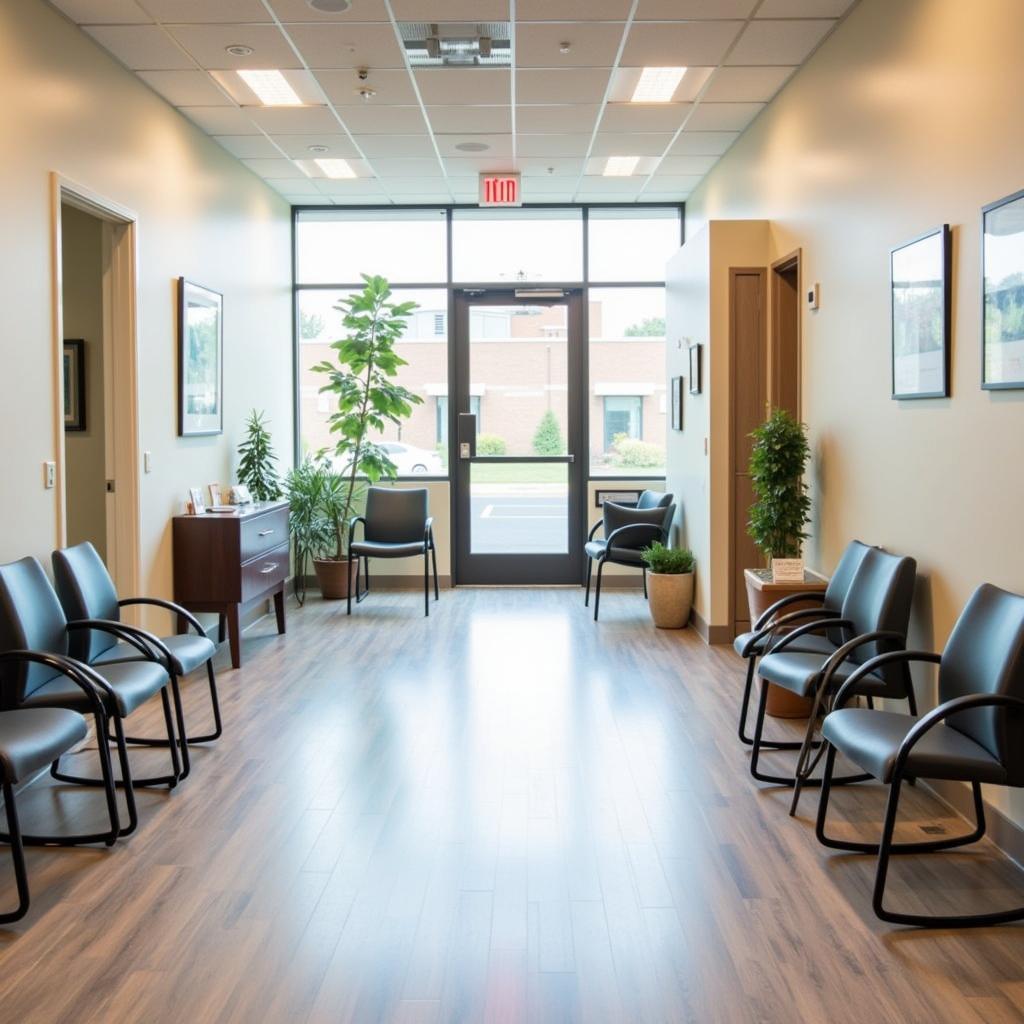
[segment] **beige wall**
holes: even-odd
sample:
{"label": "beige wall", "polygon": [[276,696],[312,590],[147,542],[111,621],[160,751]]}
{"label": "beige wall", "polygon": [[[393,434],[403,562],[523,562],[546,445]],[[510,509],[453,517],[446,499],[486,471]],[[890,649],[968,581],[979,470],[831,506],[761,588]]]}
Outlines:
{"label": "beige wall", "polygon": [[65,338],[84,340],[86,430],[65,432],[67,544],[91,541],[104,558],[106,553],[106,513],[104,423],[102,252],[102,223],[96,218],[66,205],[62,212],[62,307]]}
{"label": "beige wall", "polygon": [[[821,283],[821,309],[803,314],[803,414],[811,429],[814,460],[810,480],[815,505],[808,559],[828,571],[851,536],[915,556],[921,578],[911,643],[941,647],[970,591],[983,580],[1024,592],[1024,553],[1019,540],[1024,491],[1019,449],[1024,432],[1024,391],[996,393],[980,391],[980,207],[1024,186],[1024,66],[1020,59],[1024,9],[1019,0],[864,0],[718,165],[687,205],[688,237],[710,218],[766,218],[771,220],[770,259],[802,246],[804,286]],[[888,281],[888,249],[944,221],[952,225],[954,244],[952,399],[909,402],[890,400]],[[1024,800],[1015,792],[1014,815],[1024,821]]]}
{"label": "beige wall", "polygon": [[[153,452],[153,473],[141,477],[143,588],[153,593],[171,593],[171,514],[181,510],[188,486],[232,480],[245,411],[254,406],[267,410],[279,453],[291,451],[290,226],[287,204],[41,0],[0,0],[0,136],[4,141],[0,196],[4,230],[0,239],[0,308],[4,309],[3,354],[5,371],[0,380],[3,432],[4,530],[0,532],[0,561],[32,553],[46,560],[57,538],[57,493],[43,489],[42,462],[56,458],[49,173],[56,171],[138,214],[140,449]],[[182,274],[225,295],[225,431],[223,436],[189,439],[176,438],[175,279]]]}

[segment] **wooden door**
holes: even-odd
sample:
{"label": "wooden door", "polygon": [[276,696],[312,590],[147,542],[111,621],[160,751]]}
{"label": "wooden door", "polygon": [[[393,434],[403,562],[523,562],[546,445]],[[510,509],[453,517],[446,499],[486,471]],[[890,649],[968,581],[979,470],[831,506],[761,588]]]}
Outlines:
{"label": "wooden door", "polygon": [[772,407],[787,409],[798,420],[801,416],[801,359],[800,316],[801,304],[800,255],[799,250],[772,265],[771,283],[772,297],[772,328],[770,373],[771,383],[770,390]]}

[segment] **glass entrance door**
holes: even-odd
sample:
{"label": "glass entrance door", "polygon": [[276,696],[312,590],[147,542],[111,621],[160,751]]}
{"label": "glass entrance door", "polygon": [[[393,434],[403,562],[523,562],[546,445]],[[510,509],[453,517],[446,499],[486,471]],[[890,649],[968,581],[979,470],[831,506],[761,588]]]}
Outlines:
{"label": "glass entrance door", "polygon": [[454,468],[456,581],[463,584],[576,584],[581,580],[582,521],[583,415],[579,392],[582,373],[582,313],[579,293],[471,290],[456,294],[455,408],[451,457]]}

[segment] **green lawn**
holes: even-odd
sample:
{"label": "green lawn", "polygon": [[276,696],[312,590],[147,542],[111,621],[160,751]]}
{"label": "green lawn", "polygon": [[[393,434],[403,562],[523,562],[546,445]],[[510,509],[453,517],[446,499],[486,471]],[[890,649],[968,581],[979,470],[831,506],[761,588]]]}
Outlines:
{"label": "green lawn", "polygon": [[473,465],[471,471],[471,483],[566,483],[568,479],[568,465],[563,463],[517,464],[478,463]]}

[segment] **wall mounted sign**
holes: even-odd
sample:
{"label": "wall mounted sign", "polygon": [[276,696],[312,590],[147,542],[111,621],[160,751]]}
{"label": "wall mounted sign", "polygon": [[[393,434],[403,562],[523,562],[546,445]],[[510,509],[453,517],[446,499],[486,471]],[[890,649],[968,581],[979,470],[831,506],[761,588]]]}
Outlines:
{"label": "wall mounted sign", "polygon": [[479,207],[517,207],[522,205],[521,184],[519,172],[492,173],[481,173],[479,177]]}
{"label": "wall mounted sign", "polygon": [[635,506],[639,500],[641,494],[641,490],[607,490],[597,489],[595,492],[595,508],[601,508],[605,501],[615,504],[625,506]]}

